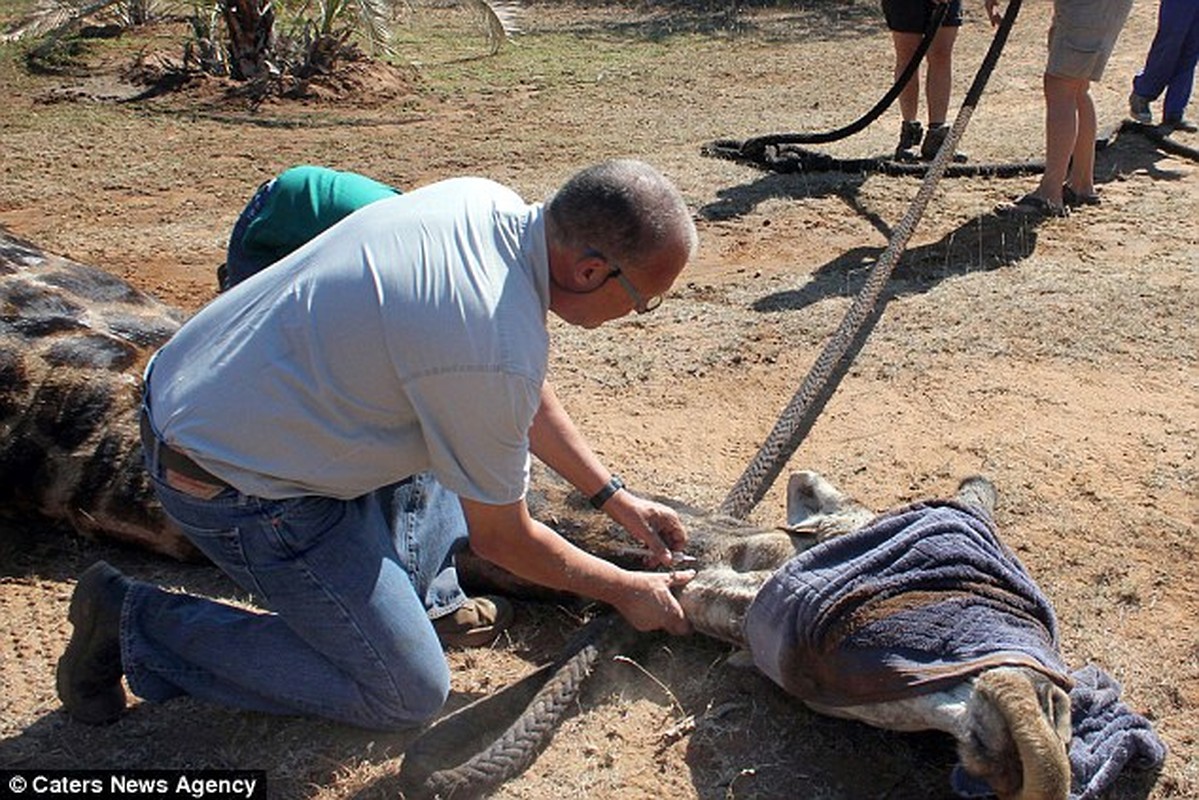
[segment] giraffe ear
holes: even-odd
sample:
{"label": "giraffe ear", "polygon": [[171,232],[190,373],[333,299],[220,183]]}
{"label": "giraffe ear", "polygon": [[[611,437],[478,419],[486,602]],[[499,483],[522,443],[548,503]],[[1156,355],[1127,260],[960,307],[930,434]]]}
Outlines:
{"label": "giraffe ear", "polygon": [[788,526],[800,526],[808,519],[820,514],[834,513],[840,509],[844,499],[839,490],[820,474],[812,471],[803,471],[792,474],[789,478],[786,495],[786,517]]}

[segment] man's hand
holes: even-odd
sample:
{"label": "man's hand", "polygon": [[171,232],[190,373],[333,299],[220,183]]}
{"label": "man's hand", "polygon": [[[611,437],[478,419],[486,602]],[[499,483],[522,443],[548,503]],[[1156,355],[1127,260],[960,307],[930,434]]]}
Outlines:
{"label": "man's hand", "polygon": [[647,566],[671,566],[671,551],[679,552],[686,548],[688,537],[687,532],[675,510],[661,503],[639,497],[626,489],[617,493],[604,506],[603,510],[637,539],[646,545],[650,553]]}
{"label": "man's hand", "polygon": [[[686,585],[694,576],[694,571],[656,572],[629,571],[580,549],[543,524],[532,519],[523,500],[505,505],[496,506],[460,498],[470,535],[471,546],[476,554],[533,583],[595,599],[613,606],[636,628],[644,631],[662,629],[681,636],[691,630],[678,601],[670,590]],[[662,508],[659,504],[641,501],[641,505]],[[651,518],[659,518],[653,513],[647,512]]]}
{"label": "man's hand", "polygon": [[1002,20],[1002,16],[998,11],[998,0],[985,0],[985,9],[993,27],[997,27]]}
{"label": "man's hand", "polygon": [[675,635],[684,635],[691,632],[691,628],[677,599],[671,591],[687,584],[695,575],[693,570],[673,572],[629,572],[631,579],[629,587],[613,603],[621,615],[635,628],[640,631],[664,630]]}

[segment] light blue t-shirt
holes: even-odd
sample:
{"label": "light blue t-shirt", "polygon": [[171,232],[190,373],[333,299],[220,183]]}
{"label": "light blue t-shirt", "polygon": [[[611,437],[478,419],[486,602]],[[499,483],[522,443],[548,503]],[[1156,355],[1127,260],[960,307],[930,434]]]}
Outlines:
{"label": "light blue t-shirt", "polygon": [[481,178],[456,178],[377,202],[341,221],[281,261],[287,268],[262,271],[217,298],[183,326],[155,357],[149,379],[153,424],[165,441],[244,493],[269,498],[314,494],[349,499],[428,469],[452,492],[483,503],[505,504],[523,497],[528,475],[528,430],[538,405],[547,365],[548,258],[542,205],[528,205],[509,189]]}

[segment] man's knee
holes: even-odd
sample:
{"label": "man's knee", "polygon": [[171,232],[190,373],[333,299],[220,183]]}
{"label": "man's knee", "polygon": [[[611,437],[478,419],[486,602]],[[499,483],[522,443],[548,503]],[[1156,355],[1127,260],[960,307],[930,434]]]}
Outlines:
{"label": "man's knee", "polygon": [[437,715],[445,705],[450,689],[450,671],[443,660],[441,663],[424,668],[417,667],[397,672],[393,680],[394,689],[377,698],[375,703],[376,727],[387,729],[405,729],[425,723]]}

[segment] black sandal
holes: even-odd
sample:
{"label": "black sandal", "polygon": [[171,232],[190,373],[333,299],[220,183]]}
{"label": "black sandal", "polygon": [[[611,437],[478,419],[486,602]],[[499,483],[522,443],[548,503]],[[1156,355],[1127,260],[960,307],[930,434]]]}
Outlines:
{"label": "black sandal", "polygon": [[1056,206],[1033,193],[1029,193],[1008,205],[1002,206],[996,209],[997,214],[1032,218],[1065,217],[1069,212],[1065,205]]}
{"label": "black sandal", "polygon": [[1101,204],[1101,197],[1097,194],[1083,194],[1076,191],[1068,185],[1063,185],[1063,203],[1068,207],[1097,206]]}

